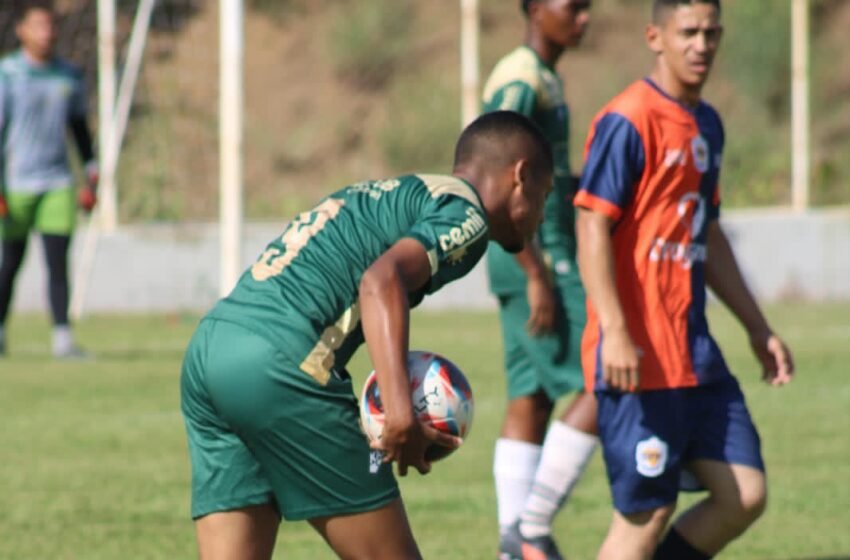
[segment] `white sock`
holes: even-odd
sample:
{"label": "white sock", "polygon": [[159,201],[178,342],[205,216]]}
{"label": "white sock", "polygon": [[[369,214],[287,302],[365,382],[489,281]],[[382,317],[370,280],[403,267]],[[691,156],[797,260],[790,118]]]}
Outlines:
{"label": "white sock", "polygon": [[541,446],[523,441],[501,438],[496,441],[493,470],[496,489],[498,520],[500,527],[500,531],[504,533],[510,525],[517,521],[531,490],[534,477],[541,455]]}
{"label": "white sock", "polygon": [[53,327],[53,350],[55,354],[59,354],[68,352],[73,347],[74,343],[70,325],[58,325]]}
{"label": "white sock", "polygon": [[540,462],[531,491],[522,511],[520,530],[525,537],[530,538],[551,534],[552,520],[568,497],[584,471],[598,443],[598,438],[578,430],[560,421],[555,421],[550,424],[544,443]]}

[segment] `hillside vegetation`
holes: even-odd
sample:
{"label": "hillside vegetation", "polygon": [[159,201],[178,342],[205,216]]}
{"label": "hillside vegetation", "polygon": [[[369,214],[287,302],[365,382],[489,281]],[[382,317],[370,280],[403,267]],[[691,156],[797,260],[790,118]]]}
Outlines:
{"label": "hillside vegetation", "polygon": [[[246,102],[245,155],[246,211],[251,218],[284,218],[322,195],[353,180],[412,171],[447,171],[460,121],[459,80],[459,9],[457,1],[372,0],[368,1],[246,0],[245,98]],[[214,217],[218,206],[217,114],[218,108],[218,2],[211,0],[161,0],[157,12],[120,169],[121,212],[123,220],[204,219]],[[727,142],[722,179],[725,206],[787,204],[790,199],[790,0],[745,0],[724,3],[726,35],[706,96],[725,117]],[[850,74],[850,45],[845,34],[850,25],[850,1],[812,0],[812,193],[814,205],[850,204]],[[590,118],[613,94],[648,71],[653,61],[642,40],[649,0],[594,0],[591,27],[582,48],[567,53],[560,66],[573,116],[571,159],[578,170],[585,136]],[[515,0],[482,0],[481,68],[483,81],[497,59],[522,41],[524,21]],[[92,0],[66,0],[66,4],[84,6],[92,17]],[[128,28],[131,3],[126,3],[122,29]]]}

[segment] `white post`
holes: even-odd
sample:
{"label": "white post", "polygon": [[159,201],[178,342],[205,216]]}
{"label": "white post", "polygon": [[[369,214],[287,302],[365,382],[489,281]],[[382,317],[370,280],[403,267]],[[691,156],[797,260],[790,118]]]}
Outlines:
{"label": "white post", "polygon": [[[115,179],[117,167],[136,83],[141,66],[150,20],[156,0],[141,0],[138,6],[129,44],[127,59],[116,102],[107,108],[103,102],[105,95],[101,92],[100,110],[115,110],[108,117],[108,125],[101,119],[101,185],[108,184],[113,188],[107,192],[115,193]],[[101,218],[103,222],[100,226],[96,220],[90,220],[84,239],[78,267],[76,268],[69,308],[71,318],[76,321],[82,318],[89,283],[94,265],[101,228],[113,232],[117,224],[116,200],[113,195],[110,210],[105,204]],[[111,84],[107,84],[107,88],[112,88],[112,95],[114,99],[115,75],[113,70]]]}
{"label": "white post", "polygon": [[[111,160],[115,151],[114,128],[114,107],[116,96],[116,0],[98,0],[97,10],[98,26],[98,62],[99,132],[98,136],[99,152],[99,159],[102,164]],[[99,188],[99,214],[104,231],[113,232],[117,224],[117,200],[114,176],[102,172]]]}
{"label": "white post", "polygon": [[104,166],[114,177],[117,172],[117,166],[121,151],[137,81],[139,75],[152,14],[156,0],[140,0],[137,10],[127,50],[127,56],[117,96],[113,118],[113,136],[112,141],[114,149],[111,160],[104,162]]}
{"label": "white post", "polygon": [[798,212],[806,211],[809,203],[810,146],[809,131],[809,9],[808,0],[792,0],[792,128],[791,132],[792,142],[792,209]]}
{"label": "white post", "polygon": [[243,51],[243,0],[220,0],[220,210],[220,295],[226,296],[238,280],[241,271],[242,197],[242,158],[243,86],[242,73]]}
{"label": "white post", "polygon": [[478,0],[461,0],[461,85],[461,113],[462,123],[464,127],[477,117],[479,113],[479,13]]}

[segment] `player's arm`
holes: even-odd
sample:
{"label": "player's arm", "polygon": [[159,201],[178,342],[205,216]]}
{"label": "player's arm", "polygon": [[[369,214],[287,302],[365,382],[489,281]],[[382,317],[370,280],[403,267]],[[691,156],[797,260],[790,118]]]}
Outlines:
{"label": "player's arm", "polygon": [[527,330],[533,335],[537,336],[550,332],[554,329],[556,303],[554,289],[550,276],[539,249],[536,243],[527,243],[523,249],[514,256],[525,273],[527,278],[526,290],[530,311],[526,326]]}
{"label": "player's arm", "polygon": [[587,143],[585,164],[574,203],[577,208],[576,228],[579,268],[584,287],[599,319],[601,332],[600,364],[604,381],[612,389],[627,391],[637,390],[639,386],[639,361],[638,350],[631,337],[618,292],[612,233],[614,226],[631,203],[635,186],[643,173],[646,159],[642,140],[633,123],[617,112],[603,113],[592,124]]}
{"label": "player's arm", "polygon": [[424,457],[426,448],[433,442],[456,448],[460,443],[459,439],[419,423],[413,409],[407,367],[409,332],[409,308],[408,294],[423,287],[430,280],[431,266],[425,247],[414,238],[404,238],[396,243],[369,267],[362,276],[359,288],[359,299],[362,325],[368,351],[377,376],[385,412],[385,421],[381,444],[385,461],[397,461],[400,476],[405,476],[409,465],[424,474],[430,470],[430,464]]}
{"label": "player's arm", "polygon": [[613,389],[628,391],[636,390],[639,383],[638,357],[637,350],[628,332],[625,317],[616,286],[616,273],[611,232],[615,220],[605,214],[584,208],[577,208],[576,229],[578,252],[578,261],[581,278],[587,294],[597,313],[602,333],[601,361],[605,383]]}
{"label": "player's arm", "polygon": [[[6,128],[8,125],[8,91],[5,74],[0,69],[0,139],[5,143],[6,133]],[[0,219],[5,218],[8,214],[8,208],[5,196],[6,191],[5,178],[6,180],[5,165],[5,146],[0,145]]]}
{"label": "player's arm", "polygon": [[86,91],[81,77],[71,100],[71,106],[68,118],[68,125],[84,166],[86,185],[79,193],[79,204],[87,211],[92,211],[97,201],[96,195],[99,178],[99,170],[94,151],[93,137],[87,121],[87,114]]}
{"label": "player's arm", "polygon": [[794,372],[793,358],[791,352],[782,340],[774,334],[747,285],[744,280],[728,239],[716,219],[708,224],[707,245],[708,256],[705,267],[707,285],[741,322],[748,334],[752,348],[763,368],[763,379],[773,385],[784,385],[790,381]]}

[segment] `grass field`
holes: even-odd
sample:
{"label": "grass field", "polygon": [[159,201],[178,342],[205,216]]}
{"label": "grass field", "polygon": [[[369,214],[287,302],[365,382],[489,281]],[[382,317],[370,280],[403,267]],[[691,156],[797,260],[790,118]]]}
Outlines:
{"label": "grass field", "polygon": [[[197,317],[176,315],[141,317],[94,317],[79,325],[79,338],[98,358],[88,363],[54,363],[47,354],[48,328],[43,317],[14,317],[9,326],[10,354],[0,364],[0,559],[105,559],[192,558],[195,554],[194,535],[188,516],[188,463],[178,402],[178,374],[183,349]],[[741,381],[762,434],[771,483],[770,509],[757,526],[722,554],[721,558],[786,560],[850,558],[850,369],[850,305],[778,305],[767,312],[797,354],[798,378],[790,387],[774,390],[760,384],[743,332],[725,312],[713,307],[710,317],[713,330]],[[496,548],[495,504],[491,478],[491,455],[504,404],[497,321],[491,313],[416,314],[411,347],[436,350],[454,359],[470,376],[476,399],[476,421],[464,447],[424,478],[414,473],[402,482],[403,494],[424,558],[493,559]],[[610,518],[610,502],[599,454],[556,524],[556,534],[572,560],[593,558]],[[332,558],[322,541],[304,522],[282,524],[275,558],[317,559]],[[362,383],[369,366],[361,353],[350,367]]]}

